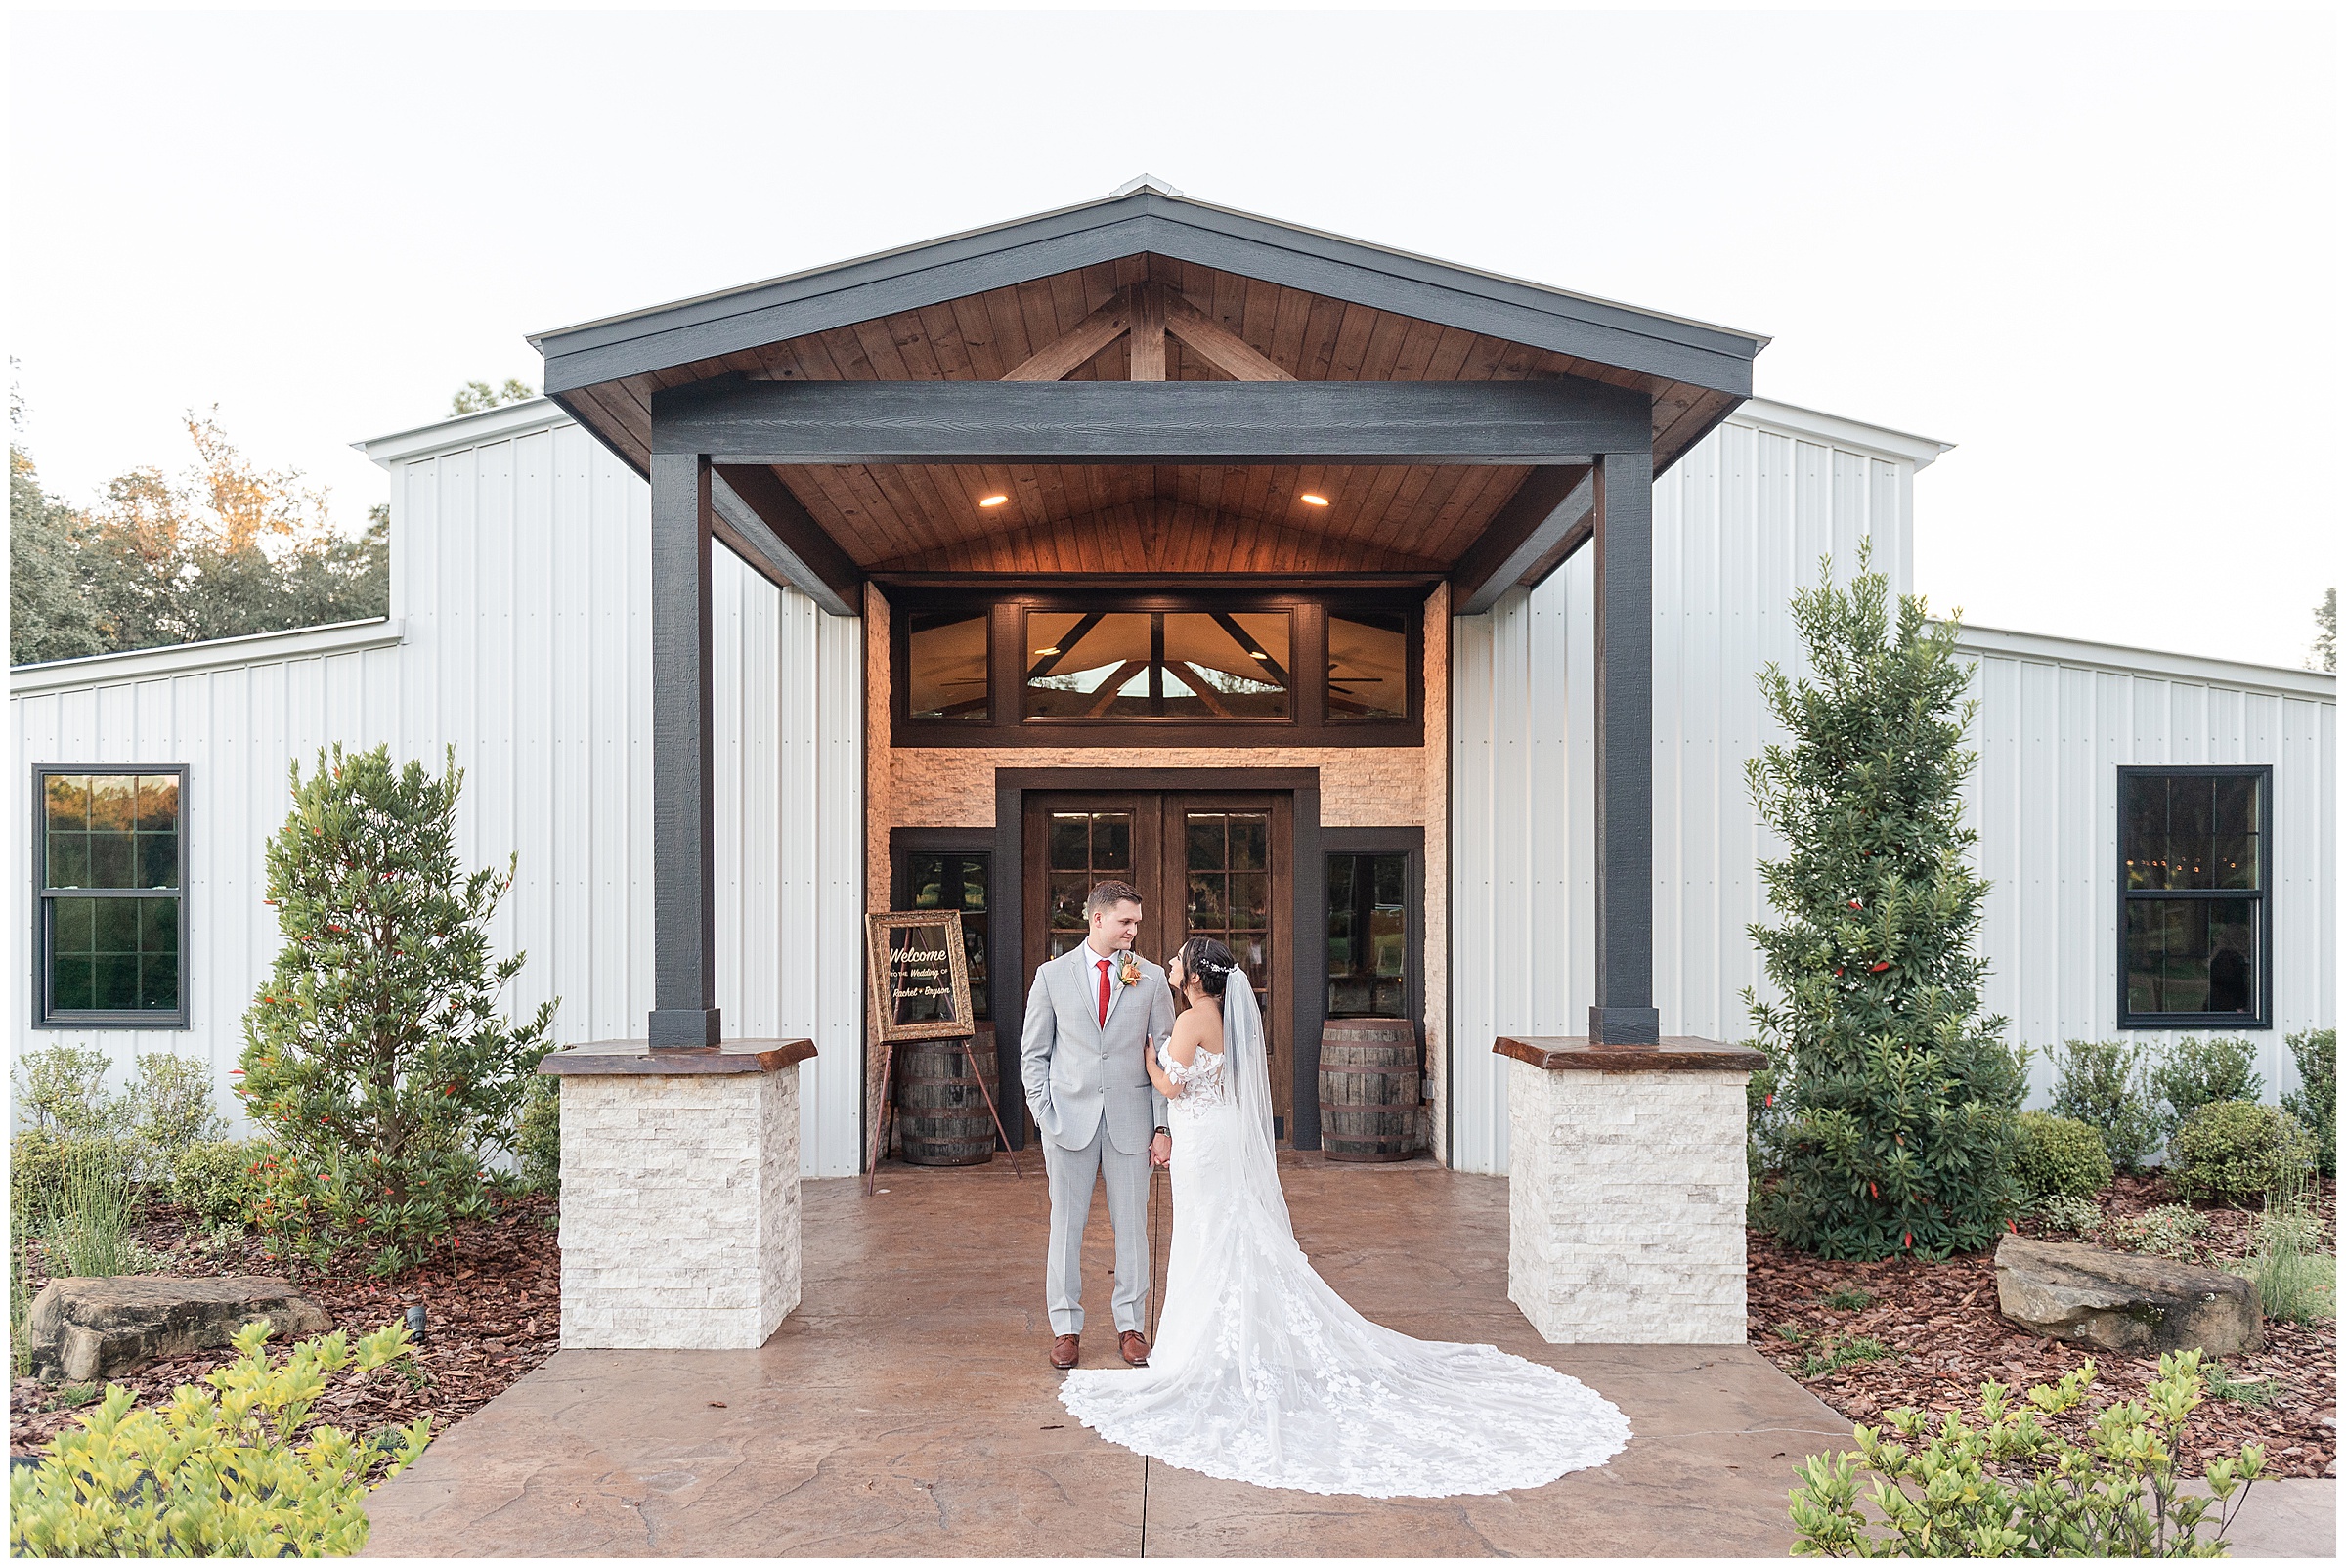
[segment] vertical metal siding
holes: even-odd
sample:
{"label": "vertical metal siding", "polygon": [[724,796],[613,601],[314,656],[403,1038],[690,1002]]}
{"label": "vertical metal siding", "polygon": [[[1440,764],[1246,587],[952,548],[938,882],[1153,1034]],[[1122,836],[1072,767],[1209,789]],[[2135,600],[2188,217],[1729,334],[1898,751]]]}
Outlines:
{"label": "vertical metal siding", "polygon": [[[569,421],[550,414],[544,427],[400,463],[393,473],[393,601],[404,627],[401,646],[250,664],[11,699],[19,775],[33,762],[138,761],[189,765],[190,1028],[185,1032],[35,1030],[20,1009],[18,1050],[67,1040],[104,1047],[126,1071],[133,1054],[166,1048],[202,1056],[217,1069],[223,1111],[244,1008],[280,945],[264,893],[263,847],[287,810],[286,765],[337,741],[353,750],[389,742],[395,756],[438,768],[449,745],[466,773],[458,854],[469,865],[519,857],[518,875],[493,929],[496,947],[529,954],[507,1001],[518,1014],[557,995],[560,1041],[639,1036],[650,1005],[648,490]],[[720,549],[715,573],[719,997],[730,1034],[811,1035],[820,1054],[804,1074],[803,1168],[810,1175],[853,1173],[861,1031],[861,665],[856,624],[823,616],[804,596],[775,588]],[[18,953],[30,950],[30,899],[16,899]]]}

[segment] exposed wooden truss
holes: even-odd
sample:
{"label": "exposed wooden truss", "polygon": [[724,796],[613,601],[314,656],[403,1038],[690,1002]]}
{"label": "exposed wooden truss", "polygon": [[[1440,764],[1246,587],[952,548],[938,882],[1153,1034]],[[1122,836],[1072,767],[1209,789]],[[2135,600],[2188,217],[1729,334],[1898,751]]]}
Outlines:
{"label": "exposed wooden truss", "polygon": [[1165,336],[1169,334],[1194,350],[1215,369],[1238,381],[1293,381],[1296,377],[1166,284],[1146,279],[1118,289],[1114,297],[1000,377],[1007,381],[1062,380],[1099,356],[1119,337],[1130,338],[1127,377],[1135,381],[1166,379]]}

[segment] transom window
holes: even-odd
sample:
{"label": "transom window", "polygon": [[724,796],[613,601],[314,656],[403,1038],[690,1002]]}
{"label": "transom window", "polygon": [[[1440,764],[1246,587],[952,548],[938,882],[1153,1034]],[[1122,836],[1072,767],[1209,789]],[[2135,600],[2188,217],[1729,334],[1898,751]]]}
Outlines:
{"label": "transom window", "polygon": [[40,944],[36,1024],[54,1026],[185,1027],[187,1021],[182,956],[186,947],[184,797],[184,767],[83,767],[36,770],[37,932]]}
{"label": "transom window", "polygon": [[895,744],[916,746],[1128,745],[1421,745],[1421,587],[1314,594],[1267,592],[1133,593],[1108,587],[1097,592],[1067,588],[1007,594],[989,601],[933,588],[906,588],[892,607]]}
{"label": "transom window", "polygon": [[2123,952],[2119,1022],[2122,1026],[2164,1027],[2214,1024],[2258,1028],[2269,1024],[2269,909],[2270,768],[2259,766],[2197,766],[2119,768],[2119,848]]}

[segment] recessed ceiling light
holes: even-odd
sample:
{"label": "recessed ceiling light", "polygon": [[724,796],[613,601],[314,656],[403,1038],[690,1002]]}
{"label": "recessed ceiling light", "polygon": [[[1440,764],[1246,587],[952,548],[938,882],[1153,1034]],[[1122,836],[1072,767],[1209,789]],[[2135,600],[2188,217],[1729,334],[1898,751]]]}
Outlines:
{"label": "recessed ceiling light", "polygon": [[1004,494],[994,494],[978,499],[978,505],[982,508],[990,508],[1006,503],[1009,498]]}
{"label": "recessed ceiling light", "polygon": [[1325,506],[1329,504],[1328,498],[1313,493],[1304,493],[1299,496],[1299,500],[1304,503],[1317,506]]}
{"label": "recessed ceiling light", "polygon": [[1249,657],[1255,660],[1267,662],[1269,657],[1267,653],[1259,650],[1249,650]]}
{"label": "recessed ceiling light", "polygon": [[1060,654],[1061,649],[1055,646],[1033,649],[1034,656],[1047,656]]}

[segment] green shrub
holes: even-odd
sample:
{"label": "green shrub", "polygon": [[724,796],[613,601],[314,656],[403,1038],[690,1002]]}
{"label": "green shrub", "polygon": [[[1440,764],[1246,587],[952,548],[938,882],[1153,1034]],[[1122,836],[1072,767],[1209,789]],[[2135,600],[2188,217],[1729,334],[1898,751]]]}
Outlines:
{"label": "green shrub", "polygon": [[2291,1115],[2278,1108],[2246,1101],[2221,1101],[2196,1108],[2177,1130],[2170,1151],[2175,1169],[2170,1181],[2178,1195],[2188,1199],[2212,1199],[2237,1207],[2312,1168],[2316,1154],[2313,1140]]}
{"label": "green shrub", "polygon": [[165,1051],[139,1055],[135,1082],[131,1092],[128,1118],[146,1167],[142,1174],[154,1181],[169,1180],[179,1154],[196,1144],[224,1138],[228,1127],[213,1106],[213,1074],[209,1062]]}
{"label": "green shrub", "polygon": [[558,1195],[560,1188],[560,1122],[559,1078],[542,1074],[532,1079],[525,1101],[518,1143],[521,1185],[525,1191]]}
{"label": "green shrub", "polygon": [[243,1221],[257,1201],[260,1186],[253,1169],[268,1153],[268,1146],[255,1141],[213,1140],[195,1144],[180,1152],[171,1168],[171,1193],[174,1199],[192,1211],[206,1228]]}
{"label": "green shrub", "polygon": [[2080,1235],[2092,1234],[2104,1224],[2105,1216],[2100,1207],[2091,1198],[2063,1195],[2056,1195],[2040,1198],[2032,1207],[2045,1229]]}
{"label": "green shrub", "polygon": [[240,1359],[178,1389],[160,1409],[134,1410],[131,1390],[110,1384],[101,1405],[49,1444],[38,1465],[11,1468],[11,1554],[52,1556],[225,1556],[349,1555],[365,1546],[369,1528],[364,1504],[369,1470],[387,1458],[386,1480],[416,1459],[430,1439],[428,1418],[362,1444],[337,1427],[322,1426],[301,1435],[332,1374],[372,1372],[408,1355],[407,1329],[396,1323],[352,1344],[342,1331],[304,1341],[273,1368],[264,1348],[269,1329],[265,1319],[240,1329],[234,1340]]}
{"label": "green shrub", "polygon": [[2114,1176],[2112,1161],[2105,1150],[2099,1130],[2085,1122],[2038,1111],[2027,1111],[2018,1117],[2019,1135],[2013,1169],[2015,1178],[2030,1199],[2056,1196],[2090,1198],[2109,1186]]}
{"label": "green shrub", "polygon": [[2186,1204],[2172,1203],[2155,1206],[2139,1215],[2107,1221],[2103,1239],[2113,1246],[2170,1257],[2186,1262],[2195,1259],[2198,1247],[2193,1239],[2206,1231],[2208,1221]]}
{"label": "green shrub", "polygon": [[2335,1175],[2335,1125],[2338,1093],[2335,1067],[2336,1032],[2335,1027],[2295,1032],[2286,1037],[2300,1080],[2299,1087],[2281,1095],[2281,1104],[2316,1138],[2318,1169],[2324,1175]]}
{"label": "green shrub", "polygon": [[155,1272],[163,1261],[138,1239],[137,1229],[145,1211],[141,1192],[118,1154],[119,1143],[91,1139],[64,1146],[59,1182],[43,1219],[42,1253],[52,1275],[92,1278]]}
{"label": "green shrub", "polygon": [[[1978,1427],[1952,1410],[1933,1422],[1929,1413],[1903,1406],[1887,1414],[1895,1442],[1872,1425],[1854,1427],[1857,1452],[1808,1457],[1789,1497],[1797,1556],[2205,1556],[2223,1552],[2222,1538],[2264,1470],[2264,1448],[2247,1444],[2237,1457],[2206,1461],[2207,1498],[2183,1496],[2177,1459],[2189,1417],[2204,1401],[2198,1350],[2161,1356],[2158,1375],[2139,1401],[2122,1399],[2099,1410],[2081,1447],[2038,1419],[2077,1408],[2098,1372],[2091,1358],[2053,1385],[2038,1386],[2015,1402],[2007,1385],[1991,1380],[1981,1384]],[[1867,1497],[1876,1516],[1869,1516],[1857,1493],[1860,1476],[1875,1478]],[[2212,1514],[2215,1528],[2208,1540],[2199,1535]]]}
{"label": "green shrub", "polygon": [[2020,1202],[2010,1173],[2016,1113],[2025,1091],[2024,1058],[2004,1042],[2005,1021],[1981,1008],[1985,964],[1975,941],[1988,887],[1969,862],[1977,833],[1966,825],[1963,793],[1976,757],[1963,744],[1973,710],[1969,665],[1957,656],[1955,623],[1930,621],[1919,598],[1892,595],[1862,545],[1854,579],[1795,591],[1791,612],[1804,643],[1808,675],[1796,681],[1771,665],[1760,675],[1763,702],[1788,738],[1751,760],[1746,772],[1757,810],[1788,853],[1759,868],[1777,925],[1750,927],[1775,996],[1745,992],[1755,1037],[1789,1101],[1790,1115],[1771,1152],[1780,1170],[1760,1192],[1754,1219],[1791,1246],[1826,1258],[1942,1257],[1990,1245]]}
{"label": "green shrub", "polygon": [[2138,1172],[2161,1139],[2155,1097],[2146,1064],[2147,1049],[2141,1042],[2066,1040],[2056,1049],[2057,1075],[2050,1110],[2058,1115],[2092,1125],[2102,1133],[2105,1150],[2117,1170]]}
{"label": "green shrub", "polygon": [[2254,1070],[2255,1049],[2246,1037],[2185,1036],[2169,1042],[2150,1074],[2162,1133],[2168,1138],[2172,1156],[2172,1139],[2179,1128],[2200,1107],[2216,1103],[2260,1100],[2264,1088],[2262,1077]]}
{"label": "green shrub", "polygon": [[45,1224],[60,1202],[69,1178],[86,1179],[91,1172],[104,1172],[127,1185],[133,1184],[138,1153],[130,1138],[112,1135],[66,1137],[30,1128],[11,1140],[11,1205],[22,1211],[36,1228]]}
{"label": "green shrub", "polygon": [[502,989],[523,967],[523,955],[491,961],[487,929],[516,865],[463,873],[456,860],[456,815],[463,776],[451,758],[437,778],[413,761],[395,768],[386,747],[348,756],[337,745],[306,780],[291,766],[292,811],[267,848],[268,893],[285,942],[246,1016],[239,1097],[281,1151],[260,1211],[299,1246],[369,1243],[377,1272],[396,1272],[452,1230],[457,1219],[488,1212],[485,1171],[496,1152],[512,1150],[529,1082],[547,1048],[553,1002],[517,1025],[498,1010]]}
{"label": "green shrub", "polygon": [[2257,1283],[2267,1318],[2311,1325],[2336,1317],[2336,1257],[2320,1249],[2324,1235],[2307,1196],[2305,1175],[2300,1172],[2283,1176],[2265,1196],[2266,1211],[2256,1230],[2254,1254],[2230,1268]]}
{"label": "green shrub", "polygon": [[127,1131],[127,1107],[105,1087],[109,1059],[100,1049],[60,1043],[26,1054],[22,1061],[24,1080],[21,1098],[35,1129],[64,1139],[111,1138]]}

